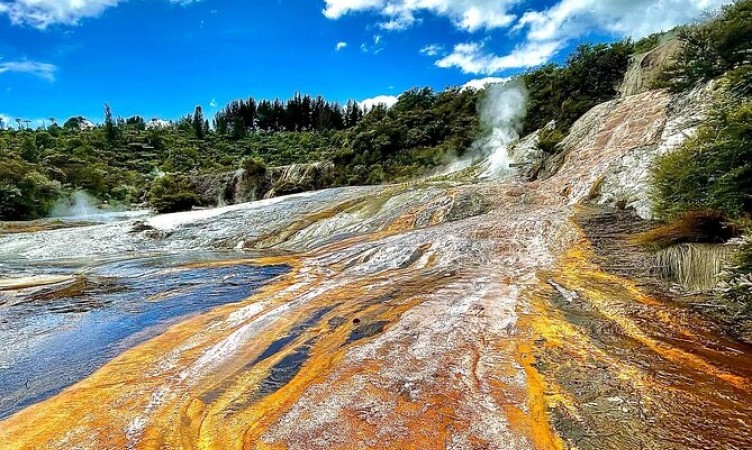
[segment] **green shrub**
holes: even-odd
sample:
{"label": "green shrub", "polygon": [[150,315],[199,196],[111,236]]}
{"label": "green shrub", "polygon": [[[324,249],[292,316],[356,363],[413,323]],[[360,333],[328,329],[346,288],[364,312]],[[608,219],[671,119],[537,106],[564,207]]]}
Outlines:
{"label": "green shrub", "polygon": [[557,153],[558,145],[562,142],[565,137],[564,133],[560,130],[556,128],[543,128],[538,136],[538,146],[544,153],[549,154]]}
{"label": "green shrub", "polygon": [[194,206],[198,204],[199,198],[197,194],[193,191],[193,187],[188,177],[180,175],[165,175],[154,180],[147,196],[148,201],[151,207],[160,213],[167,213],[190,210]]}
{"label": "green shrub", "polygon": [[709,119],[698,131],[697,135],[687,141],[676,151],[659,158],[652,171],[652,181],[655,210],[662,217],[669,218],[683,212],[704,209],[718,210],[730,218],[740,218],[752,213],[752,145],[752,101],[727,98],[716,105]]}
{"label": "green shrub", "polygon": [[242,166],[246,173],[247,177],[255,178],[263,176],[266,172],[267,168],[263,160],[259,158],[252,158],[248,157],[243,159]]}
{"label": "green shrub", "polygon": [[646,53],[656,48],[660,45],[662,39],[665,33],[660,32],[649,35],[641,39],[634,44],[634,53],[639,54]]}
{"label": "green shrub", "polygon": [[725,87],[731,94],[737,97],[752,97],[752,65],[751,65],[738,68],[728,72],[725,77]]}
{"label": "green shrub", "polygon": [[37,171],[34,166],[18,158],[3,158],[0,162],[0,220],[21,220],[34,219],[45,216],[60,196],[61,188],[59,184],[52,181],[43,174]]}

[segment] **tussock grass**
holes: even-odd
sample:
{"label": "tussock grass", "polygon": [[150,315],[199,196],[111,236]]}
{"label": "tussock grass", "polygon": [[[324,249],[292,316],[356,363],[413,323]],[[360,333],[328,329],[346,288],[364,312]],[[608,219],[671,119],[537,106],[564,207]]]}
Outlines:
{"label": "tussock grass", "polygon": [[632,239],[633,243],[655,250],[660,250],[684,243],[723,243],[740,235],[741,231],[736,225],[728,221],[723,213],[713,210],[697,210],[683,213],[677,216],[675,220],[663,224],[652,230],[639,234]]}

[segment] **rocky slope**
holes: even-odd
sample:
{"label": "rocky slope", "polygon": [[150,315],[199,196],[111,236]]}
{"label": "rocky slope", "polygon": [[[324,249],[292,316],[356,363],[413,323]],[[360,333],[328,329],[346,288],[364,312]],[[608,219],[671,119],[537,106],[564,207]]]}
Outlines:
{"label": "rocky slope", "polygon": [[240,169],[234,172],[196,176],[191,179],[195,192],[199,195],[201,204],[205,206],[216,206],[226,204],[235,204],[331,187],[334,181],[334,165],[330,162],[318,162],[307,164],[297,164],[267,168],[263,174],[248,174],[245,169]]}
{"label": "rocky slope", "polygon": [[[674,146],[693,125],[687,105],[704,101],[700,90],[686,98],[654,90],[600,105],[579,121],[565,142],[565,151],[546,177],[477,181],[424,181],[399,185],[326,190],[211,210],[150,218],[150,230],[127,233],[131,222],[0,238],[0,253],[36,261],[51,255],[68,258],[106,253],[178,251],[184,257],[195,248],[273,250],[287,255],[251,260],[255,264],[288,264],[293,270],[250,298],[183,321],[150,340],[128,350],[79,383],[0,422],[0,448],[257,449],[557,449],[743,449],[752,446],[752,383],[751,350],[722,338],[691,313],[634,282],[629,273],[613,273],[592,248],[598,247],[578,218],[587,202],[639,207],[645,188],[632,173],[643,174],[637,161]],[[305,177],[305,171],[289,170],[290,178]]]}

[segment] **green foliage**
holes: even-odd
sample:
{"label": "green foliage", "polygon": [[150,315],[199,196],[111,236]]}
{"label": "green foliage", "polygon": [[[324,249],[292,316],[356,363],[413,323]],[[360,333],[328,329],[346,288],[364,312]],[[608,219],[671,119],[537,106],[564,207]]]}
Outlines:
{"label": "green foliage", "polygon": [[128,127],[138,131],[144,131],[146,128],[146,124],[142,116],[133,116],[126,119],[125,123]]}
{"label": "green foliage", "polygon": [[242,164],[243,169],[245,170],[248,177],[260,177],[265,174],[267,169],[265,164],[263,160],[259,158],[244,158]]}
{"label": "green foliage", "polygon": [[159,213],[169,213],[189,210],[199,202],[199,197],[194,191],[191,183],[188,177],[181,175],[165,175],[154,180],[147,196],[150,206]]}
{"label": "green foliage", "polygon": [[79,130],[86,121],[85,117],[79,116],[68,118],[62,127],[66,130]]}
{"label": "green foliage", "polygon": [[746,65],[748,66],[743,66],[728,72],[725,77],[725,87],[731,94],[737,97],[748,97],[752,98],[752,65]]}
{"label": "green foliage", "polygon": [[522,75],[529,92],[528,112],[524,132],[529,133],[542,128],[554,119],[558,130],[567,131],[574,122],[586,112],[596,105],[612,99],[616,96],[618,86],[622,81],[629,64],[629,59],[634,47],[628,40],[608,45],[604,44],[593,45],[587,44],[580,45],[568,59],[566,65],[560,66],[549,64]]}
{"label": "green foliage", "polygon": [[664,33],[658,32],[649,35],[641,39],[634,44],[634,53],[639,54],[646,53],[656,48],[660,45],[662,37],[664,36]]}
{"label": "green foliage", "polygon": [[204,118],[202,108],[199,104],[195,109],[192,121],[193,130],[197,139],[203,139],[208,131],[208,126]]}
{"label": "green foliage", "polygon": [[559,144],[563,141],[565,134],[557,128],[553,127],[541,129],[538,138],[538,146],[544,153],[549,154],[556,153]]}
{"label": "green foliage", "polygon": [[0,161],[0,220],[18,220],[33,219],[44,216],[54,204],[61,194],[60,185],[52,181],[48,177],[36,170],[35,166],[19,158],[14,157],[8,158],[3,157]]}
{"label": "green foliage", "polygon": [[337,151],[334,159],[340,173],[339,182],[343,184],[377,183],[392,180],[400,180],[417,176],[445,163],[452,157],[460,156],[468,149],[479,133],[478,102],[482,92],[455,88],[436,93],[427,88],[409,90],[402,94],[393,108],[376,107],[367,113],[354,128],[347,132],[345,148]]}
{"label": "green foliage", "polygon": [[700,129],[695,137],[689,140],[679,149],[660,158],[652,172],[655,206],[656,211],[663,217],[671,217],[682,212],[701,209],[712,209],[720,211],[732,219],[752,214],[752,144],[752,99],[726,99],[717,103],[711,117]]}
{"label": "green foliage", "polygon": [[691,88],[697,84],[720,76],[730,70],[752,63],[752,0],[742,0],[723,7],[717,17],[699,25],[682,27],[679,32],[679,38],[682,44],[682,49],[675,62],[664,71],[657,83],[658,87],[668,87],[677,92]]}
{"label": "green foliage", "polygon": [[104,127],[105,136],[108,142],[111,144],[115,143],[118,140],[119,136],[118,130],[110,108],[108,104],[105,104],[105,108],[104,112],[105,116]]}

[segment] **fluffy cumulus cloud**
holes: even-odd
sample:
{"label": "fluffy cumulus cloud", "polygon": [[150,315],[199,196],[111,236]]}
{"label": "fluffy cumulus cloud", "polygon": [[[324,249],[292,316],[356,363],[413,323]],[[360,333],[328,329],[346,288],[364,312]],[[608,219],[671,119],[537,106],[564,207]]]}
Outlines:
{"label": "fluffy cumulus cloud", "polygon": [[384,105],[388,108],[390,108],[399,101],[397,96],[389,95],[380,95],[374,97],[365,99],[359,102],[360,106],[365,109],[369,110],[378,105]]}
{"label": "fluffy cumulus cloud", "polygon": [[345,49],[348,45],[348,43],[343,41],[339,41],[335,46],[335,50],[338,51]]}
{"label": "fluffy cumulus cloud", "polygon": [[[428,56],[439,57],[435,65],[445,68],[456,68],[466,73],[491,75],[507,70],[533,66],[547,62],[571,41],[583,35],[594,32],[637,38],[701,18],[704,12],[717,9],[733,0],[579,0],[559,0],[547,8],[538,10],[526,9],[526,2],[519,0],[325,0],[324,14],[333,20],[351,13],[362,12],[374,12],[381,18],[380,25],[383,29],[402,30],[416,24],[421,14],[432,14],[447,18],[459,29],[477,35],[467,42],[454,45],[452,52],[446,55],[432,50],[441,44],[432,44],[420,51]],[[477,36],[479,31],[486,31],[501,30],[508,32],[512,38],[519,39],[519,43],[510,53],[499,55],[492,51],[490,42]]]}
{"label": "fluffy cumulus cloud", "polygon": [[25,60],[19,61],[7,61],[0,58],[0,74],[13,72],[30,74],[48,81],[54,81],[57,68],[55,65],[51,64]]}
{"label": "fluffy cumulus cloud", "polygon": [[[98,16],[107,9],[116,6],[124,0],[0,0],[0,13],[8,16],[11,22],[16,25],[26,25],[41,29],[44,29],[54,24],[75,25],[81,20]],[[201,0],[169,0],[170,3],[185,5],[197,2]]]}
{"label": "fluffy cumulus cloud", "polygon": [[324,13],[328,18],[337,19],[349,13],[363,11],[371,11],[379,13],[384,19],[380,24],[381,28],[393,30],[404,29],[416,23],[418,15],[423,12],[431,13],[450,18],[457,27],[469,31],[473,31],[503,27],[510,25],[514,19],[514,15],[509,13],[510,8],[521,0],[325,0],[325,6]]}
{"label": "fluffy cumulus cloud", "polygon": [[560,48],[562,43],[558,41],[547,41],[543,42],[527,42],[519,46],[507,55],[499,56],[487,51],[485,44],[473,42],[457,44],[450,54],[436,61],[437,67],[448,68],[454,67],[460,69],[463,73],[492,75],[509,69],[536,66],[547,62]]}
{"label": "fluffy cumulus cloud", "polygon": [[517,22],[516,27],[527,29],[528,38],[536,40],[571,38],[595,29],[616,35],[640,38],[654,32],[669,29],[679,24],[693,21],[701,17],[704,12],[714,10],[725,4],[733,3],[731,0],[632,0],[628,2],[621,0],[561,0],[549,9],[541,11],[529,11],[523,14]]}

